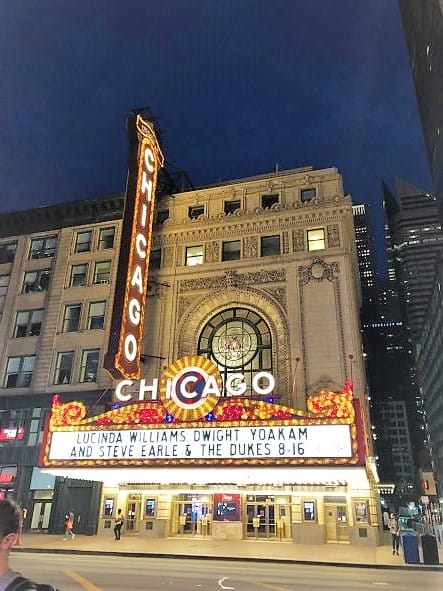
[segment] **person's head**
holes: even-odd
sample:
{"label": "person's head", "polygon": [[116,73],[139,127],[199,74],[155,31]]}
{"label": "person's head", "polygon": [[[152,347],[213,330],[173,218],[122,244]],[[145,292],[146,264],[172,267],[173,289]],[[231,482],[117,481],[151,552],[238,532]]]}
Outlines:
{"label": "person's head", "polygon": [[16,540],[19,529],[20,519],[20,514],[18,506],[12,501],[7,499],[0,501],[0,529],[1,551],[6,553],[13,546]]}

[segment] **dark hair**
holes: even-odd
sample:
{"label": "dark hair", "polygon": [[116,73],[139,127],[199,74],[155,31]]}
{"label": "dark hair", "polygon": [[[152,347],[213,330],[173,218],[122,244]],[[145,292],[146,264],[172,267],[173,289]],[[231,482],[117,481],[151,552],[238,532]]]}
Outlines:
{"label": "dark hair", "polygon": [[19,531],[20,515],[18,506],[12,501],[8,499],[0,501],[0,538],[3,538],[7,535],[11,533],[16,533]]}

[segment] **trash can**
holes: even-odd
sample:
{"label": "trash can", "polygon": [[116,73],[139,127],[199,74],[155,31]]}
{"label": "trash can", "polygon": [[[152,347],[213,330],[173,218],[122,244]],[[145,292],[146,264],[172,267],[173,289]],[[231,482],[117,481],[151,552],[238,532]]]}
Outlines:
{"label": "trash can", "polygon": [[439,561],[438,548],[436,538],[435,536],[429,534],[425,534],[421,536],[421,540],[423,557],[423,563],[431,565],[438,565]]}
{"label": "trash can", "polygon": [[418,538],[415,534],[408,532],[404,532],[401,537],[403,550],[404,558],[405,563],[412,564],[419,564],[420,562],[418,547]]}

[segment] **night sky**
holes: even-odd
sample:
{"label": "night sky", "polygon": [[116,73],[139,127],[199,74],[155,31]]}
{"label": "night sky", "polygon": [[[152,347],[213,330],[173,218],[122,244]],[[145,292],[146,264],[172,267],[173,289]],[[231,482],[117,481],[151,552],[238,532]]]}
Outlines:
{"label": "night sky", "polygon": [[0,174],[1,190],[0,213],[80,199],[107,196],[125,191],[128,146],[124,120],[133,107],[149,106],[158,119],[167,161],[187,173],[195,187],[272,171],[308,165],[319,167],[337,166],[355,203],[372,203],[379,224],[380,178],[392,185],[396,175],[429,190],[431,186],[415,96],[397,0],[135,0],[0,0]]}

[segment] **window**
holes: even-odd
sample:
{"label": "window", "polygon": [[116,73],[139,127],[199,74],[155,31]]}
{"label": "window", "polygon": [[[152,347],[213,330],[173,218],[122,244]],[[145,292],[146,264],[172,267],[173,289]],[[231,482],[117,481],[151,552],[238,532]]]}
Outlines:
{"label": "window", "polygon": [[102,250],[109,249],[114,247],[115,231],[114,226],[109,228],[104,228],[100,229],[99,237],[98,250]]}
{"label": "window", "polygon": [[155,508],[156,502],[155,498],[147,498],[145,501],[145,517],[155,517]]}
{"label": "window", "polygon": [[33,239],[31,242],[30,253],[29,259],[36,259],[49,257],[53,257],[55,253],[56,241],[56,236],[49,236],[37,239]]}
{"label": "window", "polygon": [[[271,334],[268,326],[260,316],[251,310],[243,308],[226,309],[212,317],[204,327],[199,336],[197,354],[205,356],[216,364],[225,383],[229,376],[236,378],[233,374],[244,373],[245,395],[252,394],[252,380],[258,371],[268,371],[272,373],[272,347]],[[239,379],[233,379],[231,383],[233,388],[239,388],[239,395],[241,395],[241,384]]]}
{"label": "window", "polygon": [[103,329],[104,325],[104,321],[105,309],[106,302],[104,301],[90,303],[89,308],[87,328],[88,330],[99,329]]}
{"label": "window", "polygon": [[87,272],[88,266],[86,263],[84,264],[73,265],[71,268],[71,272],[69,286],[72,287],[85,286],[86,284]]}
{"label": "window", "polygon": [[111,261],[99,261],[101,262],[96,262],[95,266],[94,275],[94,284],[99,284],[103,283],[104,284],[109,283],[111,266]]}
{"label": "window", "polygon": [[303,203],[311,200],[315,198],[316,196],[316,189],[314,188],[308,188],[306,189],[302,189],[300,193],[301,197],[301,200]]}
{"label": "window", "polygon": [[7,366],[4,383],[6,388],[13,388],[28,387],[31,383],[35,360],[35,355],[29,355],[25,356],[8,358]]}
{"label": "window", "polygon": [[98,365],[100,349],[92,349],[83,351],[82,358],[81,367],[80,382],[95,382],[97,379]]}
{"label": "window", "polygon": [[49,269],[43,269],[45,270],[33,271],[25,273],[24,278],[22,289],[22,293],[27,293],[43,291],[47,291],[49,285],[50,273]]}
{"label": "window", "polygon": [[87,252],[91,250],[92,231],[84,231],[82,232],[78,232],[76,240],[75,251],[76,253],[83,252]]}
{"label": "window", "polygon": [[13,337],[39,336],[41,329],[41,324],[43,316],[43,309],[38,309],[40,310],[24,311],[17,312],[16,320],[13,333]]}
{"label": "window", "polygon": [[10,276],[8,275],[0,275],[0,297],[3,297],[7,295],[8,285],[9,287]]}
{"label": "window", "polygon": [[190,206],[188,209],[188,217],[191,219],[197,219],[199,216],[204,214],[204,206],[202,205],[198,205],[194,206]]}
{"label": "window", "polygon": [[240,209],[241,205],[241,204],[240,200],[231,200],[229,201],[225,201],[224,204],[224,213],[228,215],[229,214],[231,214]]}
{"label": "window", "polygon": [[161,249],[153,249],[150,254],[149,265],[150,269],[154,269],[153,270],[162,268],[161,267]]}
{"label": "window", "polygon": [[315,512],[315,502],[313,501],[306,501],[304,502],[303,503],[303,520],[306,521],[315,521],[316,517]]}
{"label": "window", "polygon": [[103,504],[103,516],[105,517],[109,517],[113,515],[114,510],[115,498],[113,497],[105,497]]}
{"label": "window", "polygon": [[17,243],[13,242],[15,243],[6,243],[0,245],[0,264],[8,263],[13,262],[14,259],[17,246]]}
{"label": "window", "polygon": [[222,261],[240,260],[240,240],[233,241],[223,242],[222,247]]}
{"label": "window", "polygon": [[62,332],[73,332],[78,331],[79,327],[81,312],[82,304],[71,304],[65,306],[62,328]]}
{"label": "window", "polygon": [[311,251],[321,250],[325,249],[325,236],[324,229],[318,228],[319,229],[308,230],[307,234],[308,244],[308,250]]}
{"label": "window", "polygon": [[168,218],[169,220],[169,209],[164,209],[166,210],[161,210],[157,212],[156,219],[156,223],[159,224],[163,224]]}
{"label": "window", "polygon": [[368,511],[368,505],[367,501],[361,501],[355,503],[355,521],[358,523],[367,523],[369,522]]}
{"label": "window", "polygon": [[203,263],[203,245],[196,246],[186,247],[186,255],[185,266],[192,266],[199,265]]}
{"label": "window", "polygon": [[279,195],[277,194],[266,194],[261,196],[261,204],[262,208],[267,209],[265,208],[270,208],[275,204],[279,202]]}
{"label": "window", "polygon": [[[28,427],[30,414],[30,409],[25,408],[23,409],[18,409],[0,410],[0,446],[7,444],[8,447],[17,445],[22,446],[25,444],[25,427]],[[10,474],[12,475],[16,475],[17,469],[16,465],[4,465],[0,467],[0,475]]]}
{"label": "window", "polygon": [[54,383],[59,385],[62,384],[67,384],[71,383],[72,371],[73,364],[74,358],[74,351],[68,351],[66,352],[61,352],[57,354],[55,376]]}
{"label": "window", "polygon": [[44,428],[45,418],[41,408],[33,408],[31,420],[29,424],[28,435],[28,440],[27,442],[28,446],[32,446],[37,445],[42,442],[42,437]]}
{"label": "window", "polygon": [[261,237],[261,256],[263,257],[267,256],[280,255],[280,238],[279,234],[274,236],[267,236]]}

